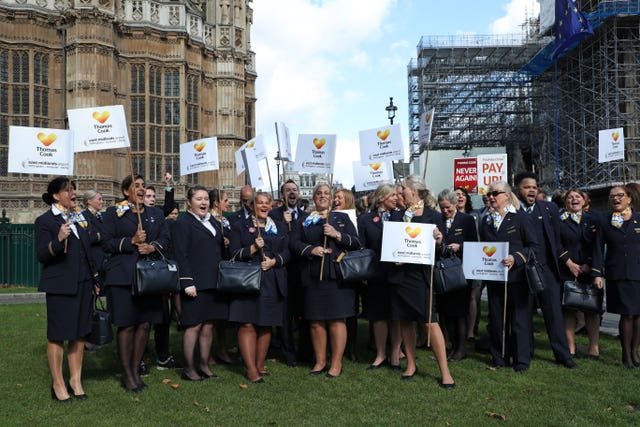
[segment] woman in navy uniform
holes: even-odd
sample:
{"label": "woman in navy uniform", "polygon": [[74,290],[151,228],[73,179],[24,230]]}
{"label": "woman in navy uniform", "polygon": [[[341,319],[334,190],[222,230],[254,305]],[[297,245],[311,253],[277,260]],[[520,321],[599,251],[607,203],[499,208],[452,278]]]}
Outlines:
{"label": "woman in navy uniform", "polygon": [[[376,271],[367,282],[365,298],[367,308],[366,313],[368,319],[371,323],[376,352],[376,357],[366,370],[374,370],[387,364],[399,370],[400,351],[401,339],[398,321],[390,322],[390,289],[387,279],[389,271],[394,268],[392,264],[387,262],[377,262]],[[372,195],[372,208],[358,217],[358,235],[363,246],[376,251],[376,259],[380,259],[382,240],[383,224],[400,213],[396,208],[398,197],[395,185],[387,184],[381,184]],[[389,336],[391,343],[391,352],[387,361],[386,345]]]}
{"label": "woman in navy uniform", "polygon": [[[507,284],[507,324],[503,326],[504,292],[505,282],[486,281],[489,303],[490,351],[492,358],[491,366],[495,370],[511,363],[515,372],[523,372],[529,369],[531,356],[531,327],[529,307],[529,290],[524,271],[524,265],[538,245],[535,235],[532,231],[532,222],[529,216],[520,209],[520,202],[507,183],[498,180],[490,185],[488,195],[492,210],[480,224],[480,242],[509,242],[509,254],[501,263],[509,269]],[[502,352],[502,341],[503,327],[506,335],[505,355]]]}
{"label": "woman in navy uniform", "polygon": [[[618,186],[611,189],[609,195],[610,204],[613,210],[602,225],[603,242],[607,247],[604,265],[605,277],[607,281],[606,292],[607,312],[620,314],[619,326],[623,365],[630,369],[640,366],[640,357],[637,352],[640,344],[640,213],[632,209],[634,201],[631,196],[631,192],[625,186]],[[601,286],[601,278],[596,278],[596,284]]]}
{"label": "woman in navy uniform", "polygon": [[101,193],[95,190],[87,190],[83,196],[83,204],[86,208],[82,213],[83,217],[88,221],[88,229],[91,240],[91,249],[98,271],[101,275],[101,279],[104,279],[103,265],[105,254],[101,244],[104,236],[103,215],[101,212],[104,206],[104,201]]}
{"label": "woman in navy uniform", "polygon": [[271,327],[282,325],[284,301],[287,295],[287,274],[285,265],[290,259],[288,229],[284,222],[275,221],[268,216],[274,200],[269,193],[257,192],[254,198],[254,214],[246,219],[238,221],[233,224],[231,238],[231,252],[235,259],[260,264],[262,269],[260,294],[254,295],[233,295],[230,304],[229,321],[238,323],[238,346],[247,371],[247,379],[253,383],[263,383],[262,377],[268,374],[264,365],[271,339]]}
{"label": "woman in navy uniform", "polygon": [[[565,211],[560,215],[559,239],[564,251],[560,256],[560,275],[561,283],[572,280],[576,280],[581,283],[593,284],[594,278],[602,276],[600,230],[601,225],[597,217],[583,210],[586,200],[586,194],[579,189],[575,188],[568,191],[564,196]],[[586,329],[588,334],[589,342],[588,356],[596,360],[599,356],[599,339],[600,313],[584,313]],[[573,356],[576,352],[575,336],[576,322],[576,310],[563,308],[565,330],[570,351]],[[603,283],[599,282],[601,288]]]}
{"label": "woman in navy uniform", "polygon": [[162,209],[144,205],[145,185],[143,177],[129,175],[122,181],[121,188],[125,200],[107,209],[104,218],[104,230],[103,249],[111,255],[106,267],[106,278],[107,300],[113,323],[117,328],[117,339],[118,353],[122,367],[121,386],[130,392],[141,392],[146,386],[139,376],[138,367],[143,357],[149,336],[150,324],[162,322],[162,296],[132,296],[131,290],[137,262],[140,257],[168,248],[169,236]]}
{"label": "woman in navy uniform", "polygon": [[[35,233],[37,257],[42,265],[42,269],[38,290],[46,293],[47,319],[47,356],[52,379],[51,396],[55,401],[67,402],[71,400],[71,395],[78,399],[83,400],[87,398],[82,386],[81,379],[84,345],[84,338],[91,330],[91,322],[92,286],[97,277],[92,259],[89,237],[83,228],[71,222],[69,216],[71,210],[75,204],[75,186],[66,177],[57,177],[48,184],[47,192],[42,195],[42,200],[52,208],[38,217],[35,222]],[[63,363],[64,341],[68,341],[68,359],[70,375],[69,386],[65,383],[62,370]]]}
{"label": "woman in navy uniform", "polygon": [[293,253],[300,257],[301,282],[304,288],[304,308],[305,316],[310,322],[311,337],[316,360],[310,374],[314,376],[319,375],[326,370],[327,359],[326,354],[327,340],[330,339],[331,355],[331,363],[325,378],[330,379],[339,376],[342,371],[342,359],[347,341],[346,318],[355,315],[354,300],[354,289],[340,280],[335,262],[343,250],[355,250],[361,247],[355,228],[346,213],[330,212],[331,200],[331,190],[327,184],[317,184],[313,192],[313,200],[316,208],[304,221],[297,224],[290,238],[290,246]]}
{"label": "woman in navy uniform", "polygon": [[[390,272],[388,281],[391,285],[390,313],[392,321],[399,321],[404,349],[407,360],[407,367],[401,376],[402,380],[411,380],[417,372],[416,357],[416,332],[414,328],[414,322],[428,330],[431,346],[440,370],[441,375],[440,386],[447,388],[455,388],[455,382],[449,371],[443,334],[437,321],[434,302],[430,297],[430,267],[420,264],[397,263],[394,269]],[[443,226],[440,214],[427,206],[432,202],[431,193],[418,176],[412,175],[404,179],[403,188],[403,194],[407,208],[397,220],[407,222],[431,224],[436,226],[433,233],[438,253],[440,251],[443,237],[441,230]]]}
{"label": "woman in navy uniform", "polygon": [[[437,295],[436,300],[440,321],[445,327],[446,334],[452,346],[448,361],[459,361],[466,357],[465,343],[467,336],[467,330],[472,288],[470,279],[466,288],[448,293]],[[476,222],[474,217],[460,210],[458,190],[452,191],[446,188],[438,196],[439,205],[445,225],[443,231],[445,248],[462,260],[463,254],[463,242],[468,241],[478,241]]]}
{"label": "woman in navy uniform", "polygon": [[[210,211],[209,193],[203,186],[197,185],[187,191],[187,213],[173,224],[171,228],[172,245],[180,274],[181,294],[181,323],[185,330],[183,340],[183,348],[186,365],[182,373],[182,378],[189,381],[198,381],[217,376],[209,369],[209,360],[213,338],[214,322],[218,320],[226,320],[228,315],[228,304],[226,296],[219,294],[216,289],[219,262],[223,259],[222,255],[224,248],[222,229],[219,223],[213,220]],[[200,349],[199,364],[195,362],[195,350],[197,343]]]}

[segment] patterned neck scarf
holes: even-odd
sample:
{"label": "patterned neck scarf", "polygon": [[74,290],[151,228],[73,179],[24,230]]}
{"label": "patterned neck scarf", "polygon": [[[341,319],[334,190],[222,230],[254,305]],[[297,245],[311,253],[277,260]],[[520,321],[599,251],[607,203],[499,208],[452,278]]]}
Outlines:
{"label": "patterned neck scarf", "polygon": [[51,209],[54,215],[61,215],[65,222],[67,221],[69,215],[69,211],[61,205],[57,203],[56,203],[52,205],[52,209]]}
{"label": "patterned neck scarf", "polygon": [[70,212],[69,220],[73,223],[77,224],[83,228],[86,228],[88,225],[88,221],[87,221],[79,208],[76,208]]}
{"label": "patterned neck scarf", "polygon": [[615,212],[612,214],[611,221],[611,225],[620,230],[624,222],[624,216],[631,214],[632,211],[630,207],[627,207],[626,209],[621,212]]}
{"label": "patterned neck scarf", "polygon": [[326,218],[327,214],[327,211],[320,212],[316,211],[312,211],[308,217],[305,220],[303,224],[304,227],[307,228],[312,224],[316,224],[322,219]]}
{"label": "patterned neck scarf", "polygon": [[413,218],[415,215],[415,210],[419,210],[424,208],[424,202],[425,201],[421,200],[416,203],[412,205],[408,208],[406,209],[403,217],[403,221],[406,222],[411,222]]}
{"label": "patterned neck scarf", "polygon": [[563,222],[564,221],[569,218],[571,218],[575,223],[579,225],[581,221],[582,213],[582,211],[577,212],[573,213],[568,213],[570,212],[566,211],[561,214],[560,218]]}
{"label": "patterned neck scarf", "polygon": [[487,223],[492,223],[495,231],[499,230],[501,224],[506,216],[507,213],[516,213],[516,210],[514,206],[510,204],[504,210],[502,214],[497,210],[492,211],[491,213],[487,215]]}
{"label": "patterned neck scarf", "polygon": [[382,221],[385,222],[390,220],[391,213],[384,209],[379,209],[379,215]]}
{"label": "patterned neck scarf", "polygon": [[230,225],[229,220],[220,213],[212,209],[211,213],[214,218],[220,222],[223,228],[230,228]]}
{"label": "patterned neck scarf", "polygon": [[[277,229],[277,227],[275,223],[271,218],[267,216],[265,225],[264,226],[265,231],[264,229],[265,234],[276,235],[278,234]],[[260,225],[256,218],[252,215],[251,218],[255,227],[257,228],[261,226]]]}
{"label": "patterned neck scarf", "polygon": [[446,219],[445,223],[447,232],[449,231],[451,227],[454,220],[453,216],[452,218]]}
{"label": "patterned neck scarf", "polygon": [[118,217],[122,217],[125,213],[127,211],[131,209],[130,204],[128,200],[125,200],[121,202],[116,204],[116,212]]}

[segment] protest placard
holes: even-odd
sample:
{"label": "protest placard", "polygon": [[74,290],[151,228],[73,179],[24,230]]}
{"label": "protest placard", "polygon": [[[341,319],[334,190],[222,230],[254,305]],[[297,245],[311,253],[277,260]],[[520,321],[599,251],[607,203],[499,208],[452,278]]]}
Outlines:
{"label": "protest placard", "polygon": [[8,172],[13,173],[67,175],[73,175],[73,134],[70,130],[9,126],[9,135]]}
{"label": "protest placard", "polygon": [[433,265],[435,257],[435,239],[433,238],[434,224],[396,222],[386,221],[383,226],[383,232],[381,256],[381,261],[410,263],[417,264]]}
{"label": "protest placard", "polygon": [[360,151],[360,155],[361,164],[365,165],[371,163],[386,161],[404,160],[404,155],[400,124],[386,126],[362,131],[359,132]]}
{"label": "protest placard", "polygon": [[465,276],[468,280],[474,279],[478,280],[501,281],[503,282],[507,280],[508,269],[501,263],[509,254],[509,246],[508,242],[463,242],[463,269]]}
{"label": "protest placard", "polygon": [[82,152],[109,149],[124,148],[129,147],[130,143],[127,130],[127,125],[124,110],[122,105],[75,109],[67,110],[69,122],[69,128],[74,132],[74,152]]}
{"label": "protest placard", "polygon": [[180,145],[180,172],[181,176],[201,172],[215,170],[219,170],[217,141],[216,137],[202,139],[188,142]]}

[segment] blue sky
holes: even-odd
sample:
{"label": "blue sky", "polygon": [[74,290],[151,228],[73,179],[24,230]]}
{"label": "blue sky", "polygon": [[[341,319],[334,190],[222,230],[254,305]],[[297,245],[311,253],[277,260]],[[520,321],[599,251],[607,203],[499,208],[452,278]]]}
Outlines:
{"label": "blue sky", "polygon": [[294,151],[299,133],[337,133],[337,149],[334,179],[348,186],[353,184],[350,162],[359,159],[358,131],[388,125],[385,108],[392,96],[398,109],[394,123],[401,124],[404,143],[408,146],[407,109],[407,66],[411,58],[416,57],[416,48],[422,36],[443,35],[521,33],[521,25],[526,15],[535,16],[540,12],[537,0],[280,0],[276,1],[256,0],[251,5],[254,11],[250,46],[256,54],[257,83],[256,132],[264,135],[269,153],[269,161],[274,182],[276,145],[274,121],[282,121],[289,127]]}

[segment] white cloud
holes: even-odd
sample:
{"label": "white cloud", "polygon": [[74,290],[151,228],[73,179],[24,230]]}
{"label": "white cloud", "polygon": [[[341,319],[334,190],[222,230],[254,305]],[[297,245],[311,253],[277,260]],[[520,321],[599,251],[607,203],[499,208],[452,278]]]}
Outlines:
{"label": "white cloud", "polygon": [[522,33],[522,25],[526,19],[538,15],[540,11],[540,7],[537,0],[510,0],[510,2],[504,6],[506,13],[504,16],[494,21],[490,26],[492,34],[517,34]]}

